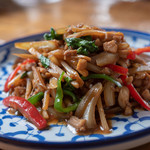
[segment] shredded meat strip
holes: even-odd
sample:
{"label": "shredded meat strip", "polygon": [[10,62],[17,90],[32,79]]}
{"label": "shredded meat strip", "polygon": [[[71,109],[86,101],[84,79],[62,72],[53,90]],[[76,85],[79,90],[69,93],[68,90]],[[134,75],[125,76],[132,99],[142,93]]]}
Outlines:
{"label": "shredded meat strip", "polygon": [[68,121],[68,123],[76,129],[76,131],[85,131],[86,129],[86,125],[85,127],[86,120],[84,119],[79,119],[79,118],[75,116],[71,116],[71,117]]}

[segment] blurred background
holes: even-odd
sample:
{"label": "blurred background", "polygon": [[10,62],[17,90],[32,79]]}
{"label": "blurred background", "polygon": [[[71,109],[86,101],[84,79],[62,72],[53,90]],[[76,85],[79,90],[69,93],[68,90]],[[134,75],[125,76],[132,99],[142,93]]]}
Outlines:
{"label": "blurred background", "polygon": [[[47,31],[52,27],[57,28],[62,27],[73,24],[83,23],[91,25],[94,25],[102,27],[112,27],[132,29],[150,33],[150,0],[0,0],[0,44],[4,43],[7,41],[22,37]],[[143,146],[133,149],[136,150],[150,150],[150,143]]]}
{"label": "blurred background", "polygon": [[144,31],[150,33],[150,0],[0,0],[0,43],[25,36],[46,31],[47,31],[52,27],[56,28],[66,26],[70,24],[75,24],[82,23],[95,25],[105,27],[110,27],[125,28]]}

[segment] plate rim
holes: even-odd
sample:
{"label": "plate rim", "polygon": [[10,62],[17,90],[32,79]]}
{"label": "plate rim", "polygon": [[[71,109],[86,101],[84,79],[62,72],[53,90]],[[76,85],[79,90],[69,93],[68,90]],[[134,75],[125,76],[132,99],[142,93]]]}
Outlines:
{"label": "plate rim", "polygon": [[[83,141],[75,141],[77,142],[71,141],[52,142],[48,141],[41,141],[27,140],[11,137],[7,137],[1,134],[0,135],[0,141],[5,143],[9,142],[9,144],[18,145],[28,147],[34,147],[35,149],[35,143],[37,148],[39,148],[40,145],[43,148],[48,148],[50,145],[52,149],[53,148],[64,148],[66,149],[71,147],[69,146],[73,146],[73,148],[77,148],[98,147],[108,146],[126,142],[148,136],[150,135],[150,127],[147,127],[147,128],[124,135],[121,135],[113,137],[108,137],[100,139]],[[150,33],[148,33],[141,31],[129,29],[122,28],[106,27],[102,27],[103,29],[112,31],[112,30],[120,32],[127,32],[144,36],[149,39],[150,39]],[[40,36],[47,32],[41,32],[41,33],[30,35],[18,38],[15,39],[7,42],[1,45],[0,46],[0,51],[3,51],[3,47],[4,47],[19,41],[29,39],[27,38],[32,38]]]}

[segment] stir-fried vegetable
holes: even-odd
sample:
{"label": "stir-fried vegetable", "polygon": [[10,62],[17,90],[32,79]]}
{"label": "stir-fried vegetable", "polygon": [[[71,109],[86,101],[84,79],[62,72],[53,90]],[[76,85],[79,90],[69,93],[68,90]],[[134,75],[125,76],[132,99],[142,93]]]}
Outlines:
{"label": "stir-fried vegetable", "polygon": [[71,48],[77,49],[77,53],[79,54],[88,55],[91,53],[97,52],[99,50],[97,46],[95,45],[94,41],[90,41],[79,38],[67,38],[65,39],[67,44],[67,45],[73,47]]}
{"label": "stir-fried vegetable", "polygon": [[64,73],[63,71],[59,78],[57,84],[57,89],[54,105],[54,107],[57,111],[67,113],[73,111],[77,108],[78,104],[77,102],[73,104],[72,105],[65,108],[63,108],[63,91],[61,85],[61,83]]}
{"label": "stir-fried vegetable", "polygon": [[[107,32],[95,26],[89,26],[81,24],[74,26],[74,25],[56,30],[51,27],[50,32],[44,35],[45,40],[43,41],[23,42],[14,44],[16,48],[27,50],[30,53],[22,54],[14,54],[21,58],[16,61],[15,65],[23,59],[27,59],[22,63],[17,65],[17,66],[7,79],[4,89],[10,96],[4,99],[3,103],[7,106],[9,106],[19,110],[25,117],[40,129],[44,129],[47,125],[46,121],[53,121],[53,119],[64,120],[70,125],[74,127],[77,132],[82,132],[99,127],[106,133],[109,133],[109,127],[105,113],[115,113],[123,110],[124,115],[132,115],[134,106],[134,99],[146,109],[150,111],[150,105],[145,101],[150,101],[150,91],[149,87],[150,75],[150,66],[138,56],[144,52],[150,52],[150,47],[140,48],[135,50],[125,41],[123,33],[117,32]],[[40,110],[40,115],[37,110]]]}
{"label": "stir-fried vegetable", "polygon": [[127,57],[127,59],[129,59],[133,60],[137,57],[134,56],[139,55],[145,52],[150,52],[150,46],[147,47],[141,48],[139,48],[134,51],[130,51],[130,52]]}
{"label": "stir-fried vegetable", "polygon": [[63,92],[65,95],[71,96],[74,102],[77,102],[78,100],[78,99],[74,93],[68,90],[64,89]]}
{"label": "stir-fried vegetable", "polygon": [[123,82],[128,88],[132,97],[142,106],[146,109],[150,111],[150,105],[142,98],[134,87],[133,84],[130,84],[128,85],[125,80],[127,77],[126,76],[122,76],[121,78]]}
{"label": "stir-fried vegetable", "polygon": [[41,92],[37,93],[37,94],[33,96],[28,99],[29,102],[34,105],[35,104],[39,101],[42,100],[43,96],[44,98],[44,93],[42,92]]}
{"label": "stir-fried vegetable", "polygon": [[27,75],[27,71],[25,71],[21,76],[20,78],[22,79],[26,77]]}
{"label": "stir-fried vegetable", "polygon": [[9,91],[8,84],[11,80],[15,77],[19,70],[21,70],[21,66],[24,65],[28,64],[26,63],[32,63],[36,61],[32,59],[26,59],[25,61],[16,67],[14,71],[10,74],[5,83],[4,87],[4,91],[7,92]]}
{"label": "stir-fried vegetable", "polygon": [[43,128],[47,127],[47,123],[46,121],[40,114],[34,105],[33,105],[28,101],[25,99],[21,97],[13,96],[8,96],[10,97],[6,97],[3,101],[3,103],[4,105],[9,107],[9,106],[14,108],[20,111],[24,116],[25,117],[30,121],[39,129],[45,129]]}
{"label": "stir-fried vegetable", "polygon": [[109,64],[105,66],[107,67],[114,71],[115,72],[116,72],[122,75],[127,75],[128,71],[128,69],[117,65],[112,64]]}
{"label": "stir-fried vegetable", "polygon": [[47,40],[54,40],[52,39],[62,40],[63,38],[62,34],[57,34],[55,30],[52,28],[51,27],[49,35],[48,33],[46,33],[44,35],[44,39]]}
{"label": "stir-fried vegetable", "polygon": [[71,85],[71,83],[73,80],[73,79],[69,77],[65,77],[64,79],[66,82],[63,87],[63,89],[69,90],[72,91],[76,89]]}
{"label": "stir-fried vegetable", "polygon": [[91,74],[86,77],[82,77],[84,76],[80,77],[84,80],[93,79],[104,79],[112,82],[118,86],[118,87],[122,87],[122,84],[121,86],[120,82],[117,81],[111,77],[107,75],[103,74]]}
{"label": "stir-fried vegetable", "polygon": [[45,68],[48,68],[50,63],[50,60],[44,56],[42,54],[40,57],[40,60],[42,64]]}

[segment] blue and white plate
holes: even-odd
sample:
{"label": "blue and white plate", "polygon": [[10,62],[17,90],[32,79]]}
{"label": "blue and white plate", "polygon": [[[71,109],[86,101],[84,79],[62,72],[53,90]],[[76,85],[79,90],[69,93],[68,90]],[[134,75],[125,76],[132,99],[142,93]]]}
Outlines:
{"label": "blue and white plate", "polygon": [[[125,117],[127,116],[118,115],[112,118],[112,122],[113,130],[111,134],[105,134],[107,135],[99,134],[95,134],[82,136],[73,134],[65,125],[50,125],[49,130],[45,130],[41,131],[37,130],[34,125],[26,121],[25,117],[11,115],[7,113],[7,109],[2,103],[3,98],[7,96],[3,91],[4,84],[8,76],[12,70],[12,66],[16,57],[11,54],[13,53],[17,53],[21,51],[14,48],[14,43],[16,42],[31,41],[35,41],[43,39],[43,34],[39,34],[19,39],[12,41],[0,46],[0,148],[9,149],[24,149],[28,148],[33,149],[53,149],[51,150],[60,149],[84,149],[88,150],[90,149],[94,150],[112,149],[110,150],[117,149],[126,149],[141,145],[145,143],[150,142],[150,111],[145,111],[135,110],[134,116]],[[131,46],[136,48],[141,47],[150,46],[150,34],[131,30],[121,29],[114,29],[110,28],[105,30],[118,31],[123,32],[127,41]]]}

